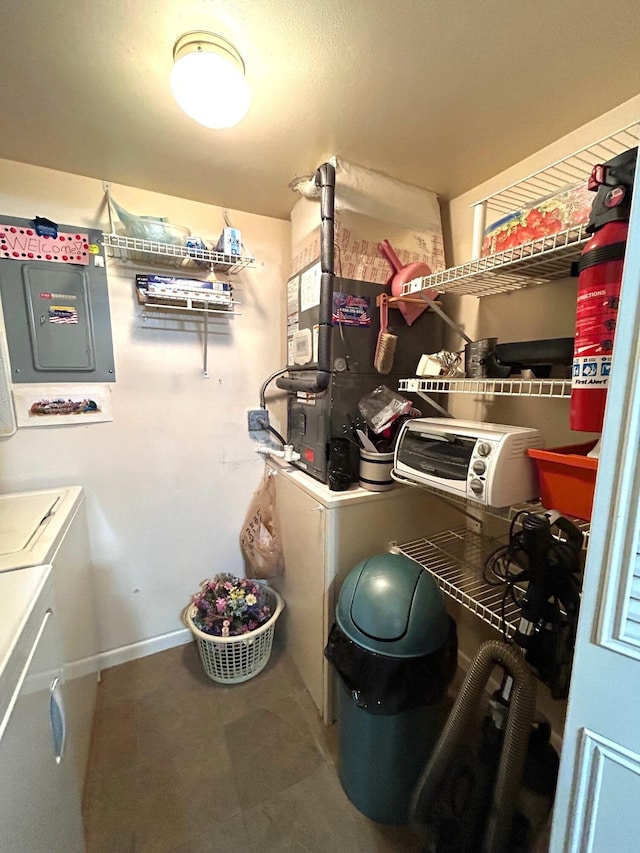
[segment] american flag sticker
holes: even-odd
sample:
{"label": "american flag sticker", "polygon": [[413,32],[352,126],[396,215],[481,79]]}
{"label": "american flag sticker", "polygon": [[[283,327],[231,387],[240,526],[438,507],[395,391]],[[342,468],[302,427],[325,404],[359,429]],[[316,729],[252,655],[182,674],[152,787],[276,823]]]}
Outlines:
{"label": "american flag sticker", "polygon": [[49,308],[49,323],[66,324],[78,324],[78,312],[76,307],[72,306],[61,306],[51,305]]}

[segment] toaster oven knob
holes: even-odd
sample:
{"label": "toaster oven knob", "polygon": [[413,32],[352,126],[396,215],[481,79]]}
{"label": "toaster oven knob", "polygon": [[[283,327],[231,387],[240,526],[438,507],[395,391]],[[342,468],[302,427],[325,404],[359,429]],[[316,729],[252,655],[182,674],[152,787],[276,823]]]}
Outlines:
{"label": "toaster oven knob", "polygon": [[483,491],[484,486],[481,480],[475,478],[470,481],[470,487],[474,494],[481,495]]}
{"label": "toaster oven knob", "polygon": [[486,465],[484,461],[480,460],[476,460],[473,464],[472,468],[474,473],[481,475],[485,473],[486,469]]}
{"label": "toaster oven knob", "polygon": [[484,442],[480,442],[477,447],[477,451],[478,455],[485,457],[491,453],[491,444]]}

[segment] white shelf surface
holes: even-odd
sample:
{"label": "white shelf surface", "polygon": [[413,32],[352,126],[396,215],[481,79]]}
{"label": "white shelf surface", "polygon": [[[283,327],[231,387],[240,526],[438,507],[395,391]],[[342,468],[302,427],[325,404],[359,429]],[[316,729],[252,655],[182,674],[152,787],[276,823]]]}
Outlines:
{"label": "white shelf surface", "polygon": [[179,305],[168,303],[160,303],[148,302],[144,304],[142,315],[143,319],[162,313],[179,313],[191,315],[192,319],[204,318],[205,315],[213,315],[238,316],[242,312],[235,311],[230,308],[198,307],[194,307],[190,305]]}
{"label": "white shelf surface", "polygon": [[417,295],[423,290],[436,290],[441,293],[450,293],[461,295],[490,296],[569,277],[572,263],[579,259],[582,248],[589,236],[586,232],[586,225],[579,225],[558,233],[491,255],[473,260],[437,273],[410,281],[403,286],[402,296]]}
{"label": "white shelf surface", "polygon": [[[489,584],[483,575],[484,564],[490,554],[507,543],[509,535],[490,537],[462,527],[396,545],[394,550],[405,555],[419,564],[432,575],[443,593],[466,608],[492,627],[512,637],[519,621],[521,610],[507,591],[504,583]],[[513,519],[519,511],[545,512],[541,505],[523,504],[508,509],[509,519]],[[590,523],[572,517],[571,521],[584,533],[584,549],[588,545]],[[517,586],[518,590],[523,591],[524,587]]]}
{"label": "white shelf surface", "polygon": [[483,199],[479,199],[477,203],[486,202],[488,210],[498,218],[546,196],[554,194],[566,187],[587,181],[595,164],[603,163],[637,145],[640,135],[640,120],[629,125],[584,147],[568,156],[537,171],[525,178],[506,187],[501,191]]}
{"label": "white shelf surface", "polygon": [[520,616],[520,609],[505,592],[505,584],[491,585],[483,579],[483,567],[488,554],[506,543],[506,538],[492,538],[477,534],[465,528],[449,530],[423,539],[418,539],[396,546],[396,550],[418,563],[433,576],[442,592],[460,604],[497,630],[502,632],[503,626],[508,636],[512,636]]}
{"label": "white shelf surface", "polygon": [[152,264],[170,268],[179,267],[186,272],[202,269],[211,269],[233,275],[246,268],[256,268],[255,258],[225,254],[218,251],[200,250],[177,244],[170,244],[124,236],[113,233],[103,233],[103,243],[109,257],[139,264]]}
{"label": "white shelf surface", "polygon": [[[402,292],[403,296],[415,295],[426,289],[462,295],[488,296],[542,284],[568,277],[571,273],[571,264],[579,259],[582,248],[589,237],[585,223],[502,252],[476,259],[449,269],[405,283]],[[640,126],[639,120],[502,189],[498,192],[476,201],[472,207],[484,208],[489,222],[493,221],[572,186],[587,183],[593,168],[638,145]]]}
{"label": "white shelf surface", "polygon": [[571,394],[571,379],[508,379],[462,378],[458,379],[448,378],[405,378],[398,381],[399,390],[415,393],[447,393],[498,396],[512,396],[550,398],[569,398]]}

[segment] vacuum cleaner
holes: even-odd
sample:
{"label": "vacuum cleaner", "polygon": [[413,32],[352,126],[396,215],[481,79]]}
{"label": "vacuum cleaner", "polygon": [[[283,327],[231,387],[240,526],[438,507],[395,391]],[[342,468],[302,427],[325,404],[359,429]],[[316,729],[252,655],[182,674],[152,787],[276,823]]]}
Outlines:
{"label": "vacuum cleaner", "polygon": [[[484,571],[493,573],[495,584],[503,584],[505,601],[510,596],[521,606],[521,617],[512,641],[490,641],[479,647],[442,733],[415,788],[410,809],[411,824],[423,843],[423,853],[527,853],[551,810],[560,759],[550,742],[550,728],[546,721],[535,719],[536,685],[533,670],[550,688],[553,696],[567,696],[577,619],[583,534],[567,519],[552,513],[539,514],[523,511],[513,519],[508,543],[489,556]],[[494,693],[474,744],[478,712],[491,672],[498,665],[505,672],[500,689]]]}

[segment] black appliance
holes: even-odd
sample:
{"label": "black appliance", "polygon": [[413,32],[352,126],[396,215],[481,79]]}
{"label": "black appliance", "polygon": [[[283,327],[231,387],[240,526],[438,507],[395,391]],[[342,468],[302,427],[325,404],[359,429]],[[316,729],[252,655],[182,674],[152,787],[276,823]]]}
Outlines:
{"label": "black appliance", "polygon": [[442,319],[426,310],[411,326],[407,326],[399,311],[390,311],[389,332],[399,335],[392,370],[384,375],[377,373],[373,365],[380,324],[376,297],[386,291],[381,285],[336,276],[334,261],[334,224],[335,168],[326,162],[316,172],[314,180],[320,191],[320,260],[311,264],[291,279],[288,286],[288,356],[287,374],[278,378],[275,384],[288,392],[288,416],[287,441],[301,457],[295,464],[317,479],[339,491],[358,479],[359,451],[352,438],[352,427],[359,414],[358,401],[383,383],[395,392],[399,378],[415,375],[417,363],[422,353],[433,353],[443,348],[444,328]]}
{"label": "black appliance", "polygon": [[[329,470],[347,465],[353,481],[357,480],[358,450],[351,442],[345,447],[345,435],[352,436],[351,425],[359,419],[358,401],[382,384],[397,392],[399,379],[415,375],[416,367],[422,354],[436,352],[443,347],[444,327],[439,317],[431,312],[425,311],[410,327],[396,308],[389,311],[389,332],[399,335],[392,370],[386,375],[377,373],[373,364],[380,324],[376,297],[389,290],[379,285],[358,280],[334,277],[332,285],[332,305],[336,307],[329,332],[330,374],[327,389],[316,392],[289,391],[287,409],[288,419],[287,440],[302,457],[297,465],[322,482],[327,482]],[[320,305],[300,310],[300,293],[298,288],[298,330],[313,340],[318,336]],[[346,303],[352,303],[358,325],[349,325],[353,318],[343,322],[336,315]],[[295,363],[288,365],[290,378],[302,379],[307,375]],[[428,405],[411,400],[419,408]],[[303,272],[294,279],[301,280]]]}

